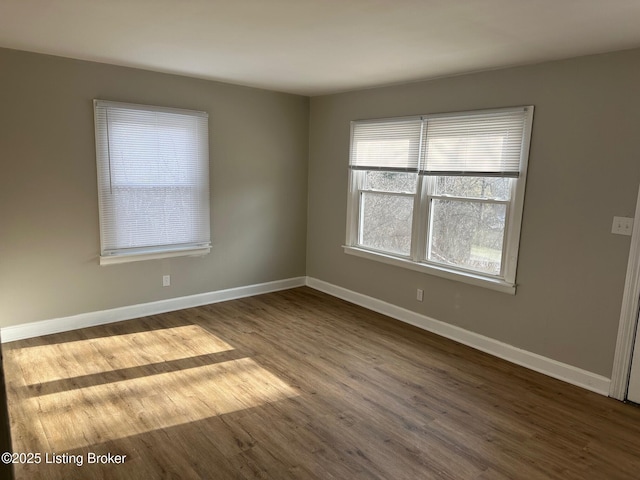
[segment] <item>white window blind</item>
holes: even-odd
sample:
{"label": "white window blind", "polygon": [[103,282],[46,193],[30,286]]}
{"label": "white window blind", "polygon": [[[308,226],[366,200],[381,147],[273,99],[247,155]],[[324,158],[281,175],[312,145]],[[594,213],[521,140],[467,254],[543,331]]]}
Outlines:
{"label": "white window blind", "polygon": [[94,100],[101,238],[101,264],[189,254],[202,254],[210,251],[208,147],[208,114],[203,112],[127,104]]}
{"label": "white window blind", "polygon": [[397,171],[413,171],[417,172],[418,168],[421,132],[421,118],[414,119],[374,122],[361,122],[353,124],[352,141],[352,149],[350,159],[350,165],[352,169]]}
{"label": "white window blind", "polygon": [[513,111],[494,112],[479,114],[456,114],[431,117],[427,119],[425,142],[425,157],[422,171],[429,175],[462,176],[496,176],[515,177],[519,176],[527,114],[526,107]]}

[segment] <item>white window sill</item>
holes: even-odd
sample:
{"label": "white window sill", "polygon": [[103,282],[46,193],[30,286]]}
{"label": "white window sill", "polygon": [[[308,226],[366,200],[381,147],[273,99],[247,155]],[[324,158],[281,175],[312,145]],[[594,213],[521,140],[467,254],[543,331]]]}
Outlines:
{"label": "white window sill", "polygon": [[210,253],[211,247],[207,246],[205,247],[201,247],[170,250],[159,250],[143,252],[138,251],[134,253],[122,253],[111,255],[101,256],[99,257],[101,266],[119,264],[147,260],[159,259],[186,256],[201,256]]}
{"label": "white window sill", "polygon": [[428,274],[481,287],[513,295],[516,293],[516,286],[503,280],[483,276],[427,264],[414,262],[410,260],[397,257],[352,246],[343,246],[345,253],[356,256]]}

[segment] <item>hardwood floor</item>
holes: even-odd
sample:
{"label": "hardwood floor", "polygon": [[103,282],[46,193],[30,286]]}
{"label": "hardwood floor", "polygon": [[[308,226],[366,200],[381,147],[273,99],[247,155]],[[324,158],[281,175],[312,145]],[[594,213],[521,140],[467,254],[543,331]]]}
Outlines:
{"label": "hardwood floor", "polygon": [[[14,452],[41,452],[41,464],[15,465],[17,479],[152,479],[157,478],[260,479],[636,479],[640,477],[640,409],[560,382],[305,287],[129,321],[6,344],[4,361]],[[125,455],[124,464],[88,464],[89,453]],[[55,458],[71,463],[45,463]]]}

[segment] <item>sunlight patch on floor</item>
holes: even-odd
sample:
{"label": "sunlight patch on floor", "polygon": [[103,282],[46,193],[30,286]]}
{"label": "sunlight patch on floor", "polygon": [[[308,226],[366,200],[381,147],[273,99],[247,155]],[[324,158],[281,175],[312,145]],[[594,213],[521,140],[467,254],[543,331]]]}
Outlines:
{"label": "sunlight patch on floor", "polygon": [[230,345],[197,325],[189,325],[128,334],[109,336],[48,345],[28,347],[6,352],[19,364],[24,366],[23,373],[28,385],[34,385],[40,383],[140,366],[166,361],[190,358],[196,356],[217,353],[234,349]]}
{"label": "sunlight patch on floor", "polygon": [[210,417],[254,407],[298,395],[295,391],[250,358],[235,360],[183,370],[61,392],[48,395],[32,397],[27,408],[33,416],[38,418],[52,448],[58,451],[88,446],[85,437],[106,441],[200,420]]}
{"label": "sunlight patch on floor", "polygon": [[[103,337],[6,351],[5,363],[22,372],[7,376],[10,389],[25,388],[28,392],[19,409],[21,415],[12,417],[14,422],[27,422],[33,438],[13,440],[16,446],[27,440],[32,448],[36,445],[51,451],[67,451],[155,430],[189,423],[224,414],[251,408],[298,395],[296,391],[249,357],[233,358],[214,355],[235,349],[203,328],[193,325],[108,337]],[[26,377],[27,385],[12,378]]]}

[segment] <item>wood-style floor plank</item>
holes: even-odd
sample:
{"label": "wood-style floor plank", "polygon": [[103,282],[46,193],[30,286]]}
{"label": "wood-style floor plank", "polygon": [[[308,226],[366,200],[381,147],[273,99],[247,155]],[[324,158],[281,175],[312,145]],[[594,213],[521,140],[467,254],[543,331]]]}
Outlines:
{"label": "wood-style floor plank", "polygon": [[[16,465],[17,479],[129,479],[133,478],[226,479],[408,479],[496,480],[509,479],[640,479],[640,409],[560,382],[308,288],[301,288],[6,344],[4,362],[14,451],[66,454],[83,458],[84,464]],[[89,452],[127,455],[124,465],[86,465]]]}

